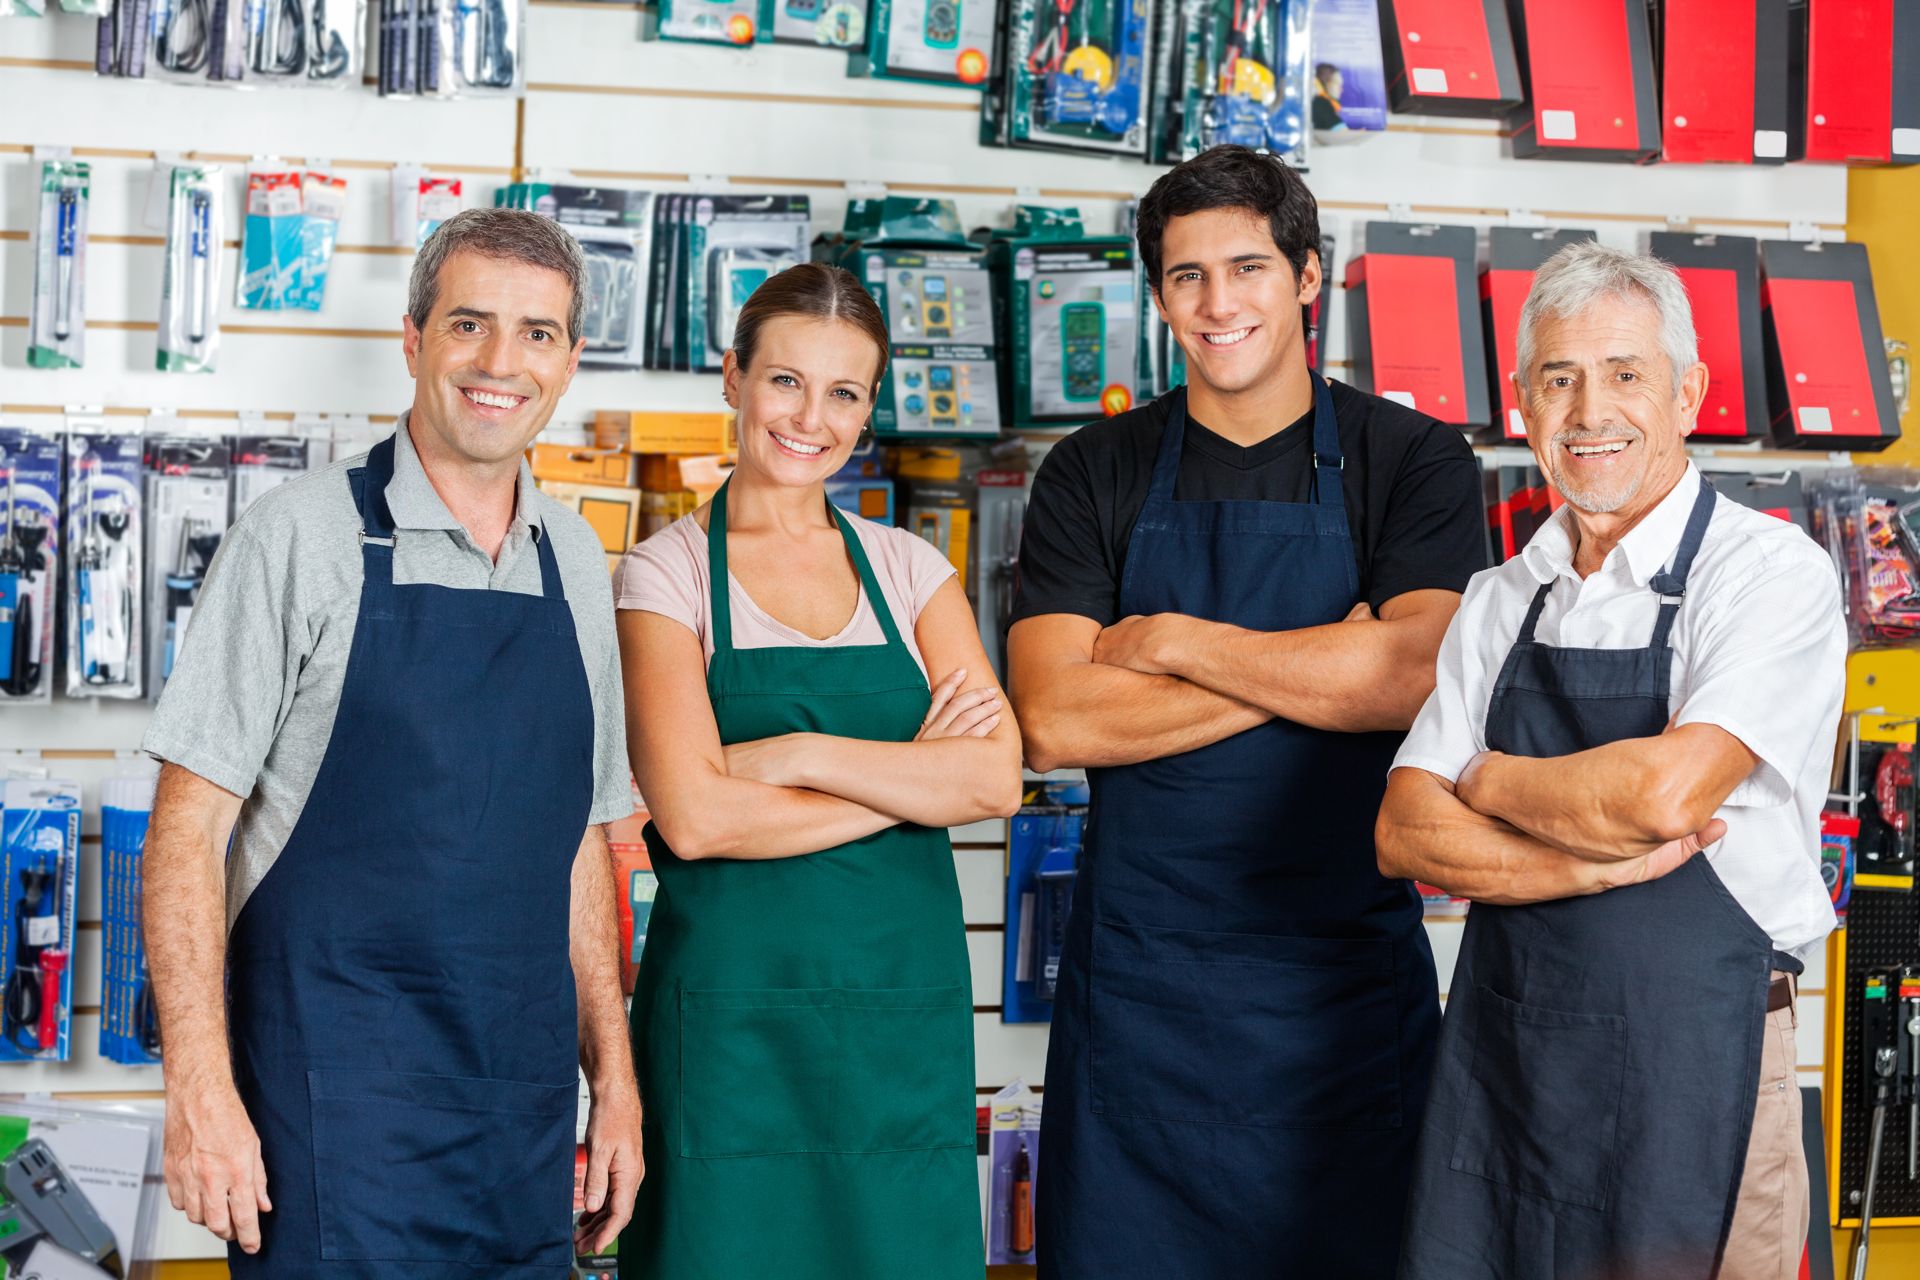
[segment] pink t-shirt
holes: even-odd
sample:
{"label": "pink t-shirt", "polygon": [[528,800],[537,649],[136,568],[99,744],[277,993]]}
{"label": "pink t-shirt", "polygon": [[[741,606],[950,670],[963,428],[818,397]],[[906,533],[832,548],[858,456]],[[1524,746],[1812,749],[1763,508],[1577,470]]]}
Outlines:
{"label": "pink t-shirt", "polygon": [[[616,608],[646,610],[683,623],[699,636],[709,662],[713,653],[707,535],[690,513],[628,550],[615,575]],[[956,570],[940,551],[922,538],[848,514],[906,647],[925,673],[925,665],[915,641],[914,627],[924,606]],[[736,579],[729,574],[733,643],[736,648],[793,646],[823,648],[884,643],[884,632],[863,589],[848,625],[828,640],[811,637],[774,619],[750,599]]]}

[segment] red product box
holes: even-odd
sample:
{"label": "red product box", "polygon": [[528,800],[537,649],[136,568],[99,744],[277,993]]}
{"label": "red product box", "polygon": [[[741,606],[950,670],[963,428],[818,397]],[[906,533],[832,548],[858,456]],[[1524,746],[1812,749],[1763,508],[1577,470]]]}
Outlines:
{"label": "red product box", "polygon": [[1808,508],[1801,474],[1790,470],[1768,474],[1740,472],[1723,472],[1702,468],[1718,493],[1734,502],[1795,525],[1804,531],[1810,531]]}
{"label": "red product box", "polygon": [[1702,361],[1708,366],[1709,386],[1693,435],[1702,438],[1759,438],[1768,431],[1765,350],[1762,334],[1758,247],[1754,238],[1662,232],[1650,236],[1650,252],[1675,267],[1687,289]]}
{"label": "red product box", "polygon": [[1790,0],[1671,0],[1662,6],[1662,158],[1668,161],[1779,164],[1799,159],[1805,141],[1793,124],[1794,106],[1781,87],[1790,84]]}
{"label": "red product box", "polygon": [[1527,433],[1518,409],[1517,395],[1512,379],[1517,367],[1517,336],[1521,311],[1538,268],[1566,245],[1596,238],[1592,230],[1495,227],[1489,231],[1489,266],[1478,279],[1490,374],[1503,439],[1524,442]]}
{"label": "red product box", "polygon": [[1517,44],[1530,101],[1510,116],[1514,154],[1520,157],[1543,157],[1643,163],[1657,158],[1661,145],[1653,48],[1645,0],[1509,0]]}
{"label": "red product box", "polygon": [[1363,252],[1348,263],[1346,309],[1350,352],[1358,388],[1405,405],[1441,421],[1471,429],[1491,426],[1484,342],[1475,307],[1476,234],[1472,227],[1424,225],[1378,221],[1365,224]]}
{"label": "red product box", "polygon": [[1783,445],[1820,449],[1879,450],[1900,435],[1867,251],[1858,243],[1814,245],[1792,241],[1762,241],[1761,246],[1763,325],[1774,436]]}
{"label": "red product box", "polygon": [[1522,106],[1525,96],[1504,0],[1385,0],[1380,6],[1383,49],[1392,110],[1436,115],[1498,118]]}
{"label": "red product box", "polygon": [[1806,42],[1805,159],[1845,163],[1920,163],[1920,0],[1808,0]]}

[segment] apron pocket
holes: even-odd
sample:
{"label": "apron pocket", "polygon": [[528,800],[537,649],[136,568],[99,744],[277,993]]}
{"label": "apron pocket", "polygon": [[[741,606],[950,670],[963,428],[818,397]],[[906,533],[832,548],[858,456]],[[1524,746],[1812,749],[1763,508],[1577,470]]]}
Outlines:
{"label": "apron pocket", "polygon": [[554,1087],[511,1081],[363,1070],[309,1070],[308,1078],[321,1258],[330,1260],[453,1263],[489,1266],[568,1265],[571,1258],[571,1198],[579,1091],[577,1081]]}
{"label": "apron pocket", "polygon": [[1095,922],[1090,979],[1090,1108],[1096,1114],[1167,1121],[1294,1129],[1385,1130],[1400,1126],[1399,1019],[1392,941],[1199,932]]}
{"label": "apron pocket", "polygon": [[935,988],[681,990],[680,1155],[689,1158],[727,1158],[811,1152],[857,1154],[975,1145],[970,992],[962,985]]}
{"label": "apron pocket", "polygon": [[1474,1051],[1471,1075],[1461,1105],[1450,1167],[1518,1191],[1602,1212],[1607,1208],[1615,1161],[1615,1142],[1624,1087],[1628,1021],[1617,1015],[1569,1013],[1517,1003],[1479,985],[1473,1012]]}

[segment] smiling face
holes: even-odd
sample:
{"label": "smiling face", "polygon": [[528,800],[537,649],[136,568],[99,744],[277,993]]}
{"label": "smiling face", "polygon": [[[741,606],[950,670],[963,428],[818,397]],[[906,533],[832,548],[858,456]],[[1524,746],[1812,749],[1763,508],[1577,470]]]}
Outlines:
{"label": "smiling face", "polygon": [[872,336],[848,321],[789,314],[770,317],[757,329],[751,366],[741,365],[735,350],[726,354],[724,369],[726,400],[738,412],[739,466],[781,485],[803,486],[821,483],[844,464],[870,417],[881,357]]}
{"label": "smiling face", "polygon": [[1301,308],[1319,294],[1322,273],[1317,254],[1310,254],[1298,278],[1275,243],[1268,218],[1249,209],[1228,206],[1179,216],[1168,220],[1161,242],[1162,272],[1154,300],[1187,358],[1189,378],[1224,396],[1271,384],[1283,368],[1305,362]]}
{"label": "smiling face", "polygon": [[449,256],[439,269],[437,297],[424,327],[406,319],[404,351],[417,388],[410,426],[429,433],[438,449],[473,464],[517,467],[522,452],[548,421],[576,370],[584,342],[568,342],[565,325],[573,293],[560,271],[461,250]]}
{"label": "smiling face", "polygon": [[1686,468],[1685,439],[1693,430],[1709,377],[1705,364],[1697,363],[1677,380],[1660,340],[1660,316],[1652,302],[1641,296],[1604,297],[1573,316],[1544,320],[1535,331],[1533,366],[1514,375],[1530,446],[1540,466],[1571,505],[1581,512],[1634,519],[1662,499]]}

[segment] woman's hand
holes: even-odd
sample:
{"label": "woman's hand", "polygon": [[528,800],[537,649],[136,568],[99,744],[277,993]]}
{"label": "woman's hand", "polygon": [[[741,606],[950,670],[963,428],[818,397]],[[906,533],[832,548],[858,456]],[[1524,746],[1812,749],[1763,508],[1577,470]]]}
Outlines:
{"label": "woman's hand", "polygon": [[959,693],[968,673],[965,668],[960,668],[941,680],[932,691],[931,706],[914,741],[967,737],[982,738],[988,736],[1001,720],[1001,701],[999,691],[992,685]]}

